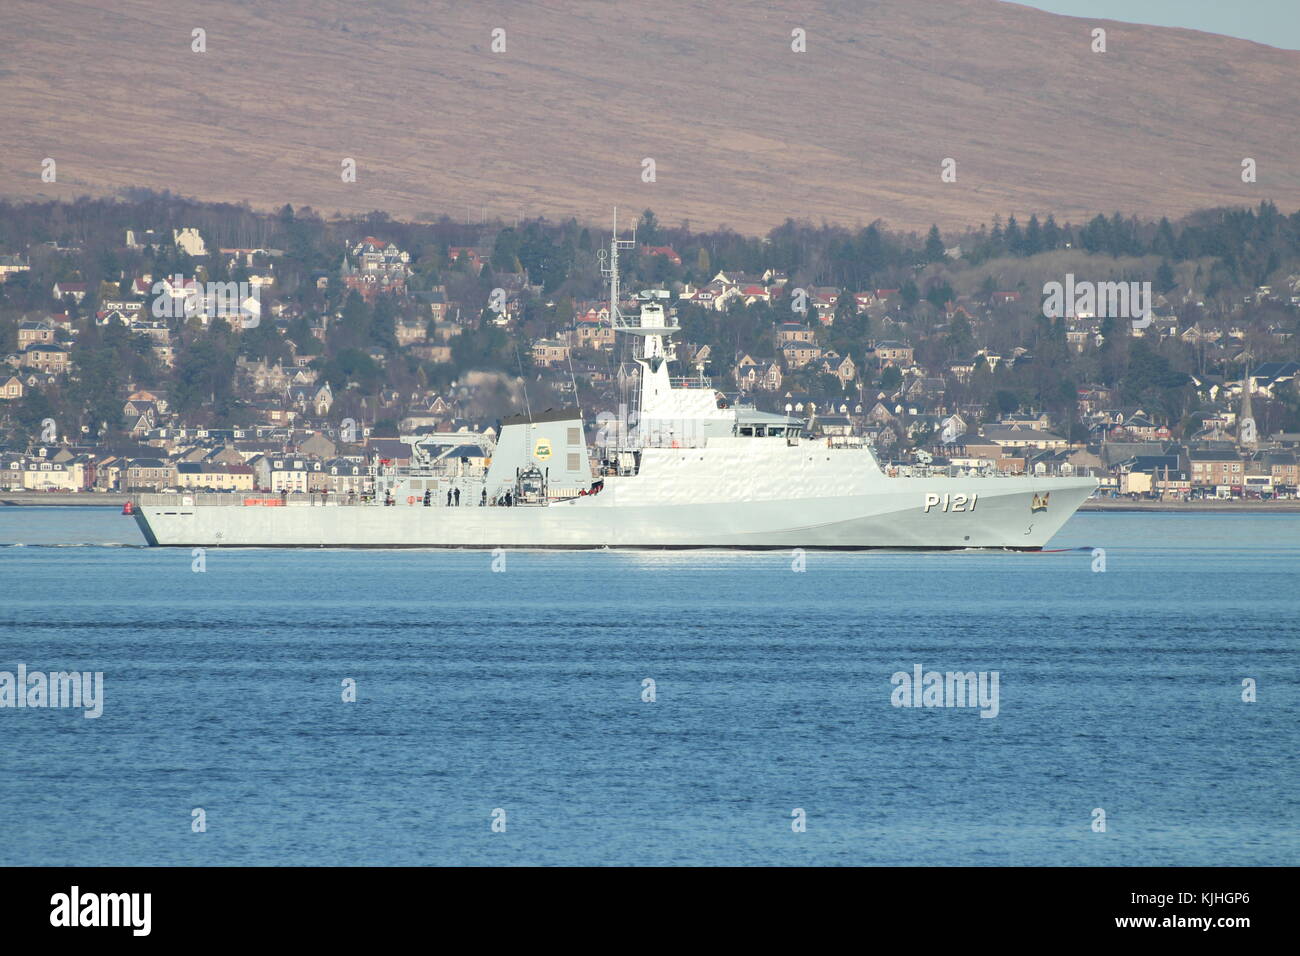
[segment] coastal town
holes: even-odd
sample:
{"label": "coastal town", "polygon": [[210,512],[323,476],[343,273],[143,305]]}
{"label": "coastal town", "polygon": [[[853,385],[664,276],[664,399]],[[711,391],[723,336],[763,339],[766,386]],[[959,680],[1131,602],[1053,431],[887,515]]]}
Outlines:
{"label": "coastal town", "polygon": [[[585,409],[593,445],[600,422],[624,415],[639,372],[614,329],[598,275],[600,233],[575,224],[442,224],[421,237],[383,217],[328,224],[285,208],[277,218],[236,211],[239,229],[210,212],[198,223],[135,222],[127,229],[66,225],[53,239],[16,241],[22,218],[10,216],[0,248],[0,492],[121,494],[150,491],[349,495],[369,493],[374,466],[407,467],[417,440],[447,475],[480,475],[490,462],[503,415],[573,404]],[[713,390],[721,402],[795,416],[819,439],[870,444],[881,462],[904,466],[918,459],[955,470],[1099,478],[1101,497],[1159,501],[1291,499],[1300,483],[1296,329],[1300,306],[1300,262],[1290,272],[1275,253],[1264,281],[1235,288],[1165,222],[1149,229],[1151,248],[1165,244],[1149,315],[1133,322],[1087,310],[1045,320],[1038,283],[1004,265],[1005,284],[980,266],[1005,254],[1017,265],[1084,248],[1090,256],[1140,253],[1142,226],[1116,218],[1077,229],[1012,219],[949,241],[935,230],[915,247],[872,226],[847,240],[868,263],[838,269],[791,261],[792,225],[749,243],[663,228],[648,210],[628,233],[633,279],[619,306],[634,315],[645,290],[660,289],[677,326],[675,380]],[[284,244],[229,244],[222,238],[243,230]],[[1258,219],[1300,229],[1263,207]]]}

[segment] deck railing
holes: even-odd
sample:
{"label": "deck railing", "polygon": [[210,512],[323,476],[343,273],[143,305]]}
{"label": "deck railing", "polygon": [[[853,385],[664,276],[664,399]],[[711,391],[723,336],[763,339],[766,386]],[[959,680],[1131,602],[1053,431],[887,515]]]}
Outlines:
{"label": "deck railing", "polygon": [[216,506],[247,507],[315,507],[355,506],[376,504],[369,500],[364,500],[360,494],[352,495],[345,493],[288,493],[283,495],[278,492],[260,491],[255,490],[218,493],[145,493],[132,496],[134,503],[141,507],[189,507],[193,506],[210,507]]}

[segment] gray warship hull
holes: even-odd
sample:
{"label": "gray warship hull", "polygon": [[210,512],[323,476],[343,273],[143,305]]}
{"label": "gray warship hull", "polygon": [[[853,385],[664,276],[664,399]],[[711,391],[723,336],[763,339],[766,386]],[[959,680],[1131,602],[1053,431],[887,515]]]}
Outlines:
{"label": "gray warship hull", "polygon": [[[958,479],[895,478],[881,480],[896,486],[871,493],[835,496],[623,505],[610,493],[532,507],[427,507],[402,503],[389,507],[301,501],[276,507],[186,504],[184,496],[140,496],[133,513],[149,545],[185,547],[244,547],[592,549],[958,549],[965,548],[1042,549],[1096,486],[1094,479],[990,479],[962,482]],[[967,499],[963,511],[952,510],[960,495]]]}

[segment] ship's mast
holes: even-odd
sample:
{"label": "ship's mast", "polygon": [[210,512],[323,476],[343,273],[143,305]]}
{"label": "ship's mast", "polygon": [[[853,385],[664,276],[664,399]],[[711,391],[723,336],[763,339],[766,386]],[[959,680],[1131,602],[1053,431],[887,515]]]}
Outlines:
{"label": "ship's mast", "polygon": [[[601,273],[609,280],[610,296],[609,306],[611,327],[616,330],[628,330],[633,324],[623,316],[619,307],[620,296],[619,249],[629,249],[635,246],[635,226],[630,240],[622,240],[618,239],[617,218],[617,206],[613,212],[613,226],[611,240],[608,252],[600,249],[598,256],[601,261]],[[626,442],[629,423],[625,416],[621,416],[619,439],[620,446]],[[639,413],[640,397],[638,388],[633,416]]]}
{"label": "ship's mast", "polygon": [[625,320],[619,308],[620,294],[620,279],[618,265],[619,249],[629,249],[635,247],[635,226],[630,240],[622,240],[618,239],[617,218],[617,207],[615,207],[613,217],[613,230],[608,256],[602,251],[599,257],[602,261],[601,270],[603,275],[609,279],[610,287],[610,313],[611,325],[615,328],[626,328],[630,323]]}

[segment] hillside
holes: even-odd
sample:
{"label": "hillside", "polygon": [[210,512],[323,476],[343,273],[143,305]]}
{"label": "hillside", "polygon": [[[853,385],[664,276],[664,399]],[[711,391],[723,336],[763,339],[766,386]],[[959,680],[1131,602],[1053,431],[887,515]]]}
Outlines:
{"label": "hillside", "polygon": [[[1170,216],[1199,207],[1273,199],[1286,211],[1299,206],[1300,53],[1197,32],[1063,17],[995,0],[821,0],[718,4],[695,0],[642,3],[456,3],[419,0],[115,0],[110,9],[84,0],[9,0],[0,27],[0,88],[6,144],[0,152],[0,193],[13,198],[70,197],[144,186],[209,199],[312,206],[324,213],[382,209],[396,217],[540,214],[605,221],[614,203],[635,211],[651,206],[664,222],[764,231],[789,216],[854,225],[880,218],[909,229],[987,221],[995,213],[1047,211],[1078,221],[1098,211]],[[1258,161],[1259,182],[1242,184],[1239,165],[1246,155]],[[1092,27],[1108,30],[1108,53],[1090,51]],[[57,160],[58,183],[40,181],[41,159]],[[939,181],[944,157],[957,159],[957,183]],[[791,53],[791,29],[807,30],[807,53]],[[207,30],[207,53],[191,52],[192,28]],[[357,160],[357,182],[341,182],[340,161]],[[644,157],[656,159],[657,182],[640,181]],[[506,30],[506,52],[492,53],[490,33]]]}

